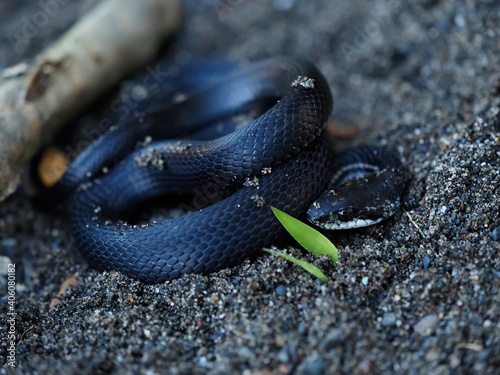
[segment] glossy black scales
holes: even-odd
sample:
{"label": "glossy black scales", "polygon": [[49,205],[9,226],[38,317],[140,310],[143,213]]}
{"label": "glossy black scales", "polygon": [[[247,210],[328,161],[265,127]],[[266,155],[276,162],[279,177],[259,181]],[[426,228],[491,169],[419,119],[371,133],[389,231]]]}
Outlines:
{"label": "glossy black scales", "polygon": [[[73,232],[84,256],[90,264],[100,269],[117,270],[145,282],[154,283],[176,278],[185,273],[209,273],[236,264],[283,237],[284,230],[269,208],[274,206],[295,217],[304,218],[308,207],[326,189],[334,171],[339,169],[323,138],[323,128],[332,109],[332,97],[325,79],[310,62],[285,58],[276,58],[240,66],[231,62],[223,72],[214,65],[207,65],[209,79],[204,82],[201,63],[178,69],[179,91],[173,85],[163,106],[158,100],[140,121],[130,120],[103,136],[77,159],[53,190],[63,195],[74,191],[86,181],[93,181],[76,196],[72,213]],[[123,220],[152,199],[168,195],[190,194],[208,187],[213,186],[230,195],[218,203],[175,219],[141,225],[126,224]],[[265,105],[269,108],[247,125],[215,139],[201,141],[193,139],[161,140],[166,136],[196,132],[205,127],[219,124],[232,116]],[[138,141],[152,136],[153,142],[134,152]],[[197,74],[197,79],[187,79],[183,73]],[[111,170],[106,174],[100,173],[105,166]]]}
{"label": "glossy black scales", "polygon": [[[125,225],[118,221],[108,221],[115,213],[115,201],[109,203],[115,195],[134,195],[134,204],[139,204],[140,200],[135,192],[161,190],[156,178],[162,173],[152,165],[146,168],[133,166],[132,156],[122,168],[117,168],[90,189],[80,194],[73,208],[73,233],[82,249],[82,253],[88,262],[99,269],[114,269],[146,282],[154,283],[178,277],[185,273],[206,273],[235,265],[281,238],[285,231],[271,212],[271,205],[302,219],[313,198],[319,195],[331,178],[331,170],[324,168],[331,156],[321,140],[309,147],[309,151],[300,153],[295,159],[272,170],[269,174],[259,179],[259,186],[246,186],[223,201],[199,211],[190,213],[175,219],[149,225],[145,227]],[[126,205],[127,198],[120,196],[118,202],[122,205]]]}

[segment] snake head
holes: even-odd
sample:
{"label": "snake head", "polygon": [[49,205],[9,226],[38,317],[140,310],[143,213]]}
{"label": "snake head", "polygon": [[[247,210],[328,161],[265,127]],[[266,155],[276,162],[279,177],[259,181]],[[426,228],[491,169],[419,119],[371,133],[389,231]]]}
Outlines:
{"label": "snake head", "polygon": [[393,176],[391,171],[386,171],[372,174],[351,180],[340,186],[323,193],[310,207],[308,211],[308,219],[314,224],[320,227],[331,230],[337,230],[359,228],[369,226],[377,223],[393,215],[400,205],[400,197],[392,193]]}

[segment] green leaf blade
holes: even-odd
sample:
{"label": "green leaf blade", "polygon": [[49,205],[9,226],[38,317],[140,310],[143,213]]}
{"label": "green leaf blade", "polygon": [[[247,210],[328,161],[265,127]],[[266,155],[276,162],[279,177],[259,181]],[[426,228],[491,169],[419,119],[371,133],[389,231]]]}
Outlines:
{"label": "green leaf blade", "polygon": [[326,237],[316,230],[287,214],[271,206],[272,211],[284,227],[306,250],[317,256],[320,255],[329,255],[334,263],[338,261],[338,250]]}
{"label": "green leaf blade", "polygon": [[327,276],[320,270],[315,266],[311,264],[304,261],[302,261],[290,255],[280,252],[266,248],[263,248],[263,250],[272,254],[280,256],[287,260],[292,262],[300,266],[306,270],[308,272],[319,279],[323,281],[327,281],[329,280]]}

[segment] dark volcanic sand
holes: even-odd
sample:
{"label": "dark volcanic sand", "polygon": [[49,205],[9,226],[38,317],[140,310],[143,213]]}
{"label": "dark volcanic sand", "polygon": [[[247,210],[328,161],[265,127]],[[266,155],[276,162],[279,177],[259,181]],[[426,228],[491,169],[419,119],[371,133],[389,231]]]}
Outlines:
{"label": "dark volcanic sand", "polygon": [[[356,122],[362,128],[356,140],[340,144],[375,143],[398,153],[412,175],[402,212],[376,228],[330,235],[340,252],[340,262],[335,266],[290,248],[293,255],[317,264],[332,280],[323,283],[289,262],[264,255],[255,261],[208,276],[192,275],[161,285],[147,286],[119,274],[92,271],[83,261],[71,236],[67,214],[38,213],[20,193],[0,204],[0,254],[17,264],[17,337],[24,336],[17,346],[16,373],[263,374],[496,374],[500,373],[500,273],[498,255],[500,248],[500,114],[500,8],[497,1],[443,1],[421,0],[402,6],[386,1],[297,1],[297,0],[184,1],[186,22],[179,36],[163,53],[162,59],[175,60],[205,56],[224,56],[246,60],[282,54],[305,56],[313,60],[329,80],[335,99],[334,118],[345,123]],[[93,1],[66,4],[24,44],[13,48],[7,36],[9,32],[19,32],[25,22],[42,9],[38,2],[1,0],[0,5],[0,69],[34,55],[61,34],[92,5]],[[3,296],[1,305],[0,352],[3,364],[7,345],[7,298]],[[75,274],[80,284],[67,292],[55,310],[48,308],[64,280]],[[80,121],[98,121],[110,111],[109,107],[87,112]],[[1,275],[3,295],[7,279]],[[5,364],[0,373],[12,371]]]}

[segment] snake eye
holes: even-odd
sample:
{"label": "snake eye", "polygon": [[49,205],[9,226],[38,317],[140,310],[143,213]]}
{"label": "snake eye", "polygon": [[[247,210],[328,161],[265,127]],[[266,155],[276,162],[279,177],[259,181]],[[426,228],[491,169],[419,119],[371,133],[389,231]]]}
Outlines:
{"label": "snake eye", "polygon": [[340,221],[346,222],[351,221],[354,217],[354,209],[350,207],[347,208],[338,212],[338,217]]}

